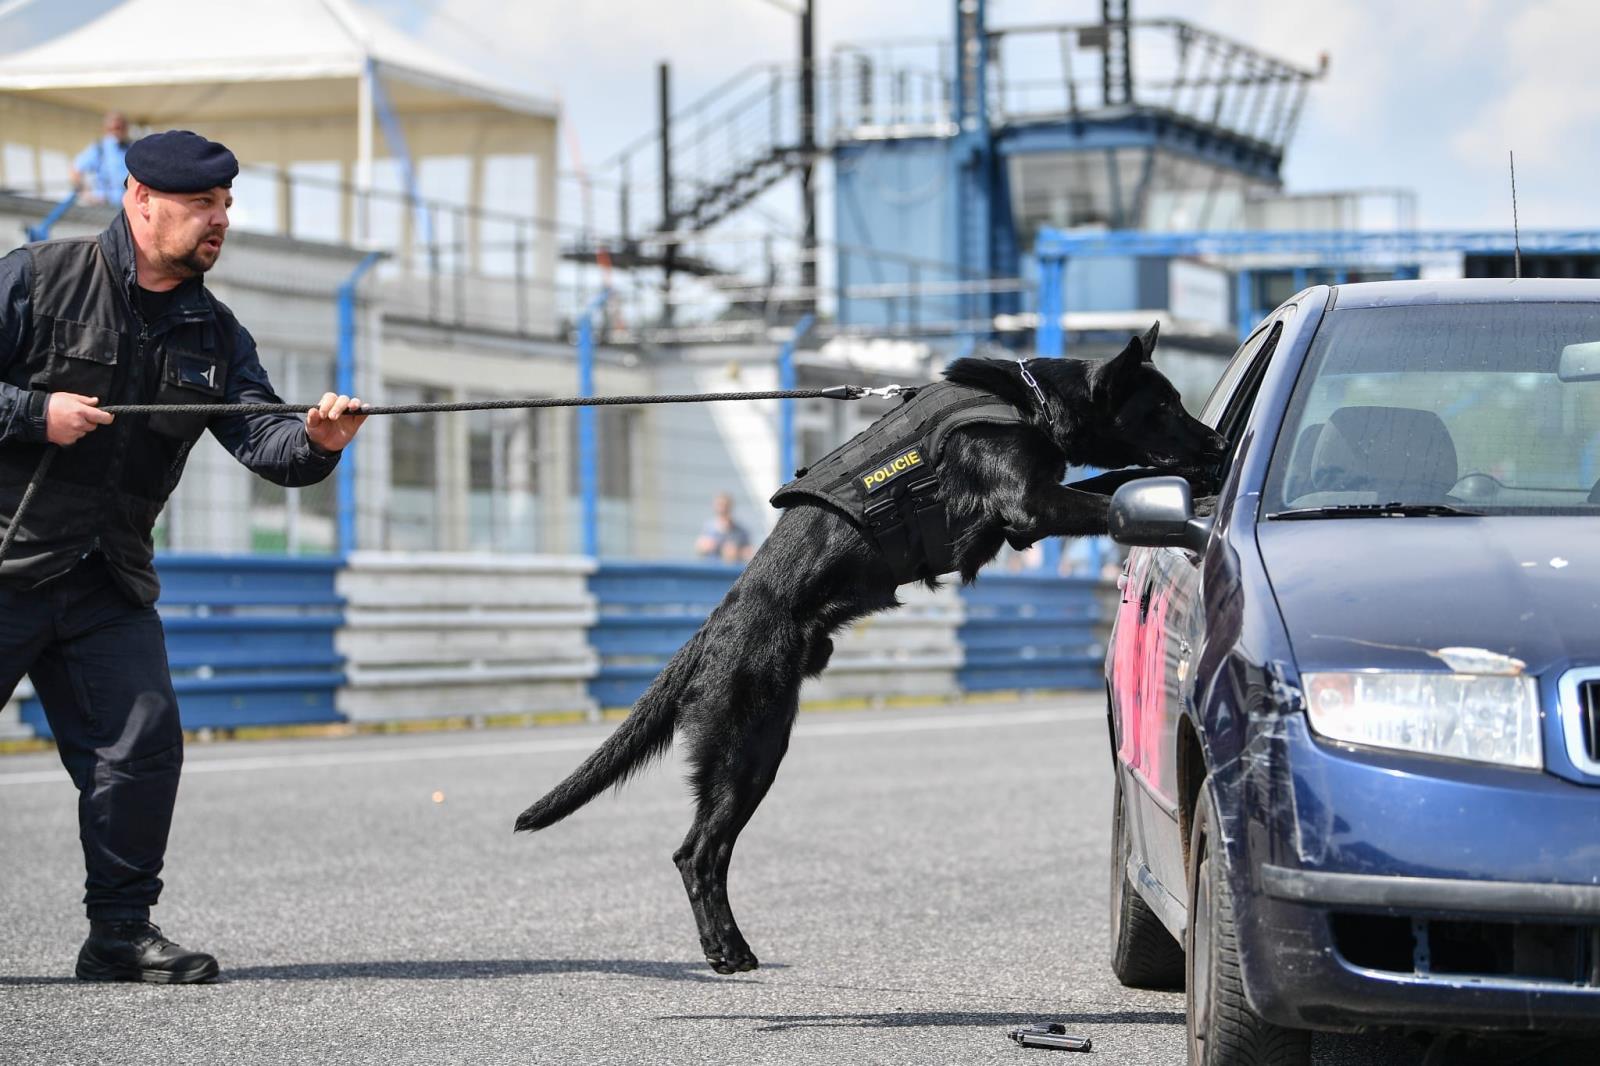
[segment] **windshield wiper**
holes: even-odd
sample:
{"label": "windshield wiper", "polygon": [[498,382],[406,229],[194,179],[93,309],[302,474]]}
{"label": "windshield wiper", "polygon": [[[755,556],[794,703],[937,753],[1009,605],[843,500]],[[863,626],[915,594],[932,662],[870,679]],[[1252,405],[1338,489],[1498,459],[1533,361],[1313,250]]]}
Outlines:
{"label": "windshield wiper", "polygon": [[1393,501],[1387,503],[1345,504],[1287,510],[1273,513],[1266,516],[1268,520],[1292,519],[1337,518],[1466,516],[1473,517],[1482,516],[1484,512],[1469,510],[1442,503],[1405,503]]}

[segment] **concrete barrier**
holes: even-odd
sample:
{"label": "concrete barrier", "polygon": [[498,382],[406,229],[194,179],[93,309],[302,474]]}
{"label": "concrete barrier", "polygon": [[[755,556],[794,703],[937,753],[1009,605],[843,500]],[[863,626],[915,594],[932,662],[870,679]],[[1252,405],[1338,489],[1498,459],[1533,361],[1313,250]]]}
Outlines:
{"label": "concrete barrier", "polygon": [[903,607],[863,619],[835,636],[835,650],[828,670],[820,677],[806,682],[801,695],[802,702],[903,697],[951,698],[959,694],[958,675],[965,657],[957,635],[965,616],[962,598],[952,584],[933,591],[917,584],[899,589]]}
{"label": "concrete barrier", "polygon": [[587,558],[544,556],[486,556],[388,552],[353,554],[339,577],[337,589],[346,602],[345,623],[336,640],[345,662],[346,684],[337,697],[339,713],[356,722],[577,711],[594,712],[586,685],[598,670],[598,660],[586,637],[598,614],[585,583],[595,564]]}
{"label": "concrete barrier", "polygon": [[[582,557],[357,552],[345,562],[171,556],[162,559],[170,656],[187,726],[233,727],[343,720],[373,723],[455,718],[468,720],[628,707],[739,576],[737,567],[708,563],[596,561]],[[803,703],[949,698],[990,689],[1097,687],[1115,588],[1086,580],[988,574],[973,588],[907,586],[899,591],[905,606],[861,621],[837,634],[831,664],[822,677],[805,683]],[[0,739],[48,733],[26,680],[0,709]]]}

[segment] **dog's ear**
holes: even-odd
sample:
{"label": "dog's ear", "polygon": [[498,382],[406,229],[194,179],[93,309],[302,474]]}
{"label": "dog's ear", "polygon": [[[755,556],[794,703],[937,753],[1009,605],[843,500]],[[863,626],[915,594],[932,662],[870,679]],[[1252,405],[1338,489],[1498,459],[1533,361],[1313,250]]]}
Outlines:
{"label": "dog's ear", "polygon": [[1159,329],[1158,322],[1145,335],[1132,337],[1125,348],[1105,365],[1099,379],[1103,386],[1103,394],[1109,398],[1119,397],[1136,384],[1138,370],[1141,365],[1150,362]]}
{"label": "dog's ear", "polygon": [[1159,320],[1157,320],[1145,334],[1139,339],[1142,346],[1144,361],[1151,361],[1158,337],[1159,331]]}

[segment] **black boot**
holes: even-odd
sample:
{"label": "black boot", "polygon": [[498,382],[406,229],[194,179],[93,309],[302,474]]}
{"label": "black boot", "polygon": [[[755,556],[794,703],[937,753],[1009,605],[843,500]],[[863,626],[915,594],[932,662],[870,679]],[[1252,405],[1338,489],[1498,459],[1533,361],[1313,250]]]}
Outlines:
{"label": "black boot", "polygon": [[206,953],[184,949],[163,936],[160,929],[147,921],[127,921],[113,922],[91,921],[91,933],[80,950],[76,967],[76,977],[89,981],[137,981],[151,983],[185,984],[209,982],[217,978],[219,969],[216,958]]}

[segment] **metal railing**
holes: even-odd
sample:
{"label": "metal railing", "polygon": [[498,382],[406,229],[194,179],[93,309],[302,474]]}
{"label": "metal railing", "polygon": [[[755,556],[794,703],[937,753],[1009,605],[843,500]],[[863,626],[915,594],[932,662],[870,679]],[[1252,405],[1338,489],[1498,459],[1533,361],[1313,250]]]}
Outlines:
{"label": "metal railing", "polygon": [[1096,112],[1127,106],[1159,108],[1281,150],[1294,134],[1309,85],[1326,71],[1326,59],[1316,71],[1306,69],[1180,19],[1131,20],[1128,45],[1132,68],[1125,83],[1110,75],[1120,72],[1107,60],[1117,47],[1115,33],[1102,23],[1015,26],[991,30],[987,94],[992,123],[999,124],[1057,119],[1081,120]]}

